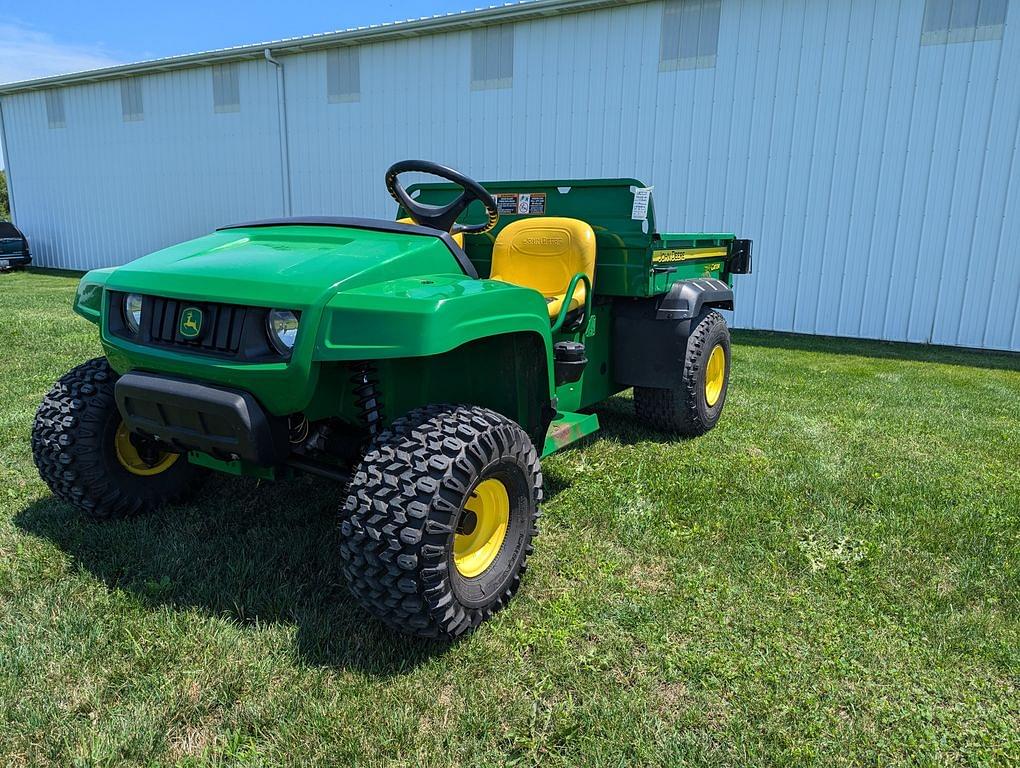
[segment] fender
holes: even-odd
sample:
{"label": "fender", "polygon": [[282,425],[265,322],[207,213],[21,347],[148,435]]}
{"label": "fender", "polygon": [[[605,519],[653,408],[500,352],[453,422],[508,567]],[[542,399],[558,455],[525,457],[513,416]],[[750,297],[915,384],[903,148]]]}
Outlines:
{"label": "fender", "polygon": [[106,283],[115,268],[104,268],[89,271],[81,279],[77,287],[73,305],[73,310],[88,321],[101,326],[103,295],[103,290]]}
{"label": "fender", "polygon": [[703,307],[734,310],[734,296],[732,288],[724,281],[713,278],[702,278],[678,281],[672,285],[671,289],[663,298],[657,309],[656,320],[691,320],[699,315]]}
{"label": "fender", "polygon": [[[479,339],[523,332],[538,335],[548,361],[552,359],[552,345],[548,313],[544,297],[535,290],[492,280],[479,280],[450,275],[433,275],[423,278],[401,278],[337,293],[324,308],[314,355],[315,361],[372,360],[425,357],[443,354]],[[555,390],[550,365],[549,390]]]}

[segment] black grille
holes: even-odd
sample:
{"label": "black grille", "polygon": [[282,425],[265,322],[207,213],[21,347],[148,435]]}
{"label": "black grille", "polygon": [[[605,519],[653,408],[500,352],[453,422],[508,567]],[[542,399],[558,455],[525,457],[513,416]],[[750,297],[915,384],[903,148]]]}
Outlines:
{"label": "black grille", "polygon": [[[197,304],[159,297],[151,297],[151,310],[148,314],[150,340],[155,343],[180,345],[223,354],[236,354],[240,347],[247,308],[239,306],[222,304]],[[203,313],[202,334],[198,339],[187,339],[179,334],[180,312],[190,307],[197,307]]]}
{"label": "black grille", "polygon": [[[272,344],[268,336],[266,323],[269,310],[265,308],[226,304],[190,301],[147,295],[142,296],[142,326],[136,335],[127,327],[124,315],[125,293],[113,291],[109,319],[109,330],[113,335],[135,343],[165,347],[248,362],[270,362],[288,360],[290,355],[279,352]],[[180,333],[181,315],[190,308],[198,309],[202,314],[200,332],[196,338],[188,338]]]}

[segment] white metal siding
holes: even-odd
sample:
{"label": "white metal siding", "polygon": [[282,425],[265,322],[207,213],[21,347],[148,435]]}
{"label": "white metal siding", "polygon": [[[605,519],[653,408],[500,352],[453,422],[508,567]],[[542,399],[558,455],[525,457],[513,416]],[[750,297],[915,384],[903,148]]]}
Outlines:
{"label": "white metal siding", "polygon": [[[755,275],[737,279],[736,326],[1020,350],[1020,262],[1013,244],[1020,240],[1020,87],[1020,2],[1011,2],[1002,40],[921,46],[924,0],[722,0],[716,67],[659,72],[660,3],[654,2],[516,23],[512,88],[471,90],[471,31],[449,32],[363,45],[360,51],[360,101],[329,102],[325,51],[280,57],[285,72],[292,212],[390,216],[394,206],[382,187],[383,171],[396,158],[438,159],[481,179],[635,176],[652,185],[660,230],[734,231],[755,240]],[[44,264],[77,267],[116,263],[231,220],[282,213],[283,200],[275,71],[265,62],[242,64],[240,114],[213,114],[209,68],[145,76],[145,121],[123,123],[115,82],[66,88],[67,128],[47,130],[42,92],[2,97],[19,219]]]}
{"label": "white metal siding", "polygon": [[282,197],[275,69],[265,61],[240,64],[240,112],[223,114],[214,113],[211,68],[192,69],[140,77],[145,112],[142,121],[123,121],[119,81],[114,80],[64,89],[65,128],[48,128],[43,90],[2,97],[10,168],[16,200],[18,225],[29,239],[36,265],[80,269],[124,263],[148,252],[203,233],[226,222],[279,215]]}

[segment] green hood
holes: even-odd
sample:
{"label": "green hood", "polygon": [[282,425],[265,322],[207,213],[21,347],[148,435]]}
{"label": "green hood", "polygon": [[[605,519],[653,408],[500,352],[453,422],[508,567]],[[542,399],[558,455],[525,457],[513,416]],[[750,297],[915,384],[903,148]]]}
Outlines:
{"label": "green hood", "polygon": [[301,308],[325,302],[338,291],[404,277],[441,274],[464,274],[444,240],[432,235],[325,225],[245,226],[224,230],[149,254],[112,271],[106,284],[106,288],[182,298],[197,297],[226,303]]}

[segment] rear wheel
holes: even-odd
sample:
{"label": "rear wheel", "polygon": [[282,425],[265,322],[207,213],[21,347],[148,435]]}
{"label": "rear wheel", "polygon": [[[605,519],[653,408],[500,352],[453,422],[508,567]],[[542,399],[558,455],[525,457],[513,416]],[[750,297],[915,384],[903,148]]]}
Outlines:
{"label": "rear wheel", "polygon": [[37,412],[32,433],[33,456],[40,475],[55,495],[90,515],[99,518],[119,517],[149,511],[165,503],[181,500],[193,492],[200,483],[205,471],[190,464],[182,454],[163,451],[154,443],[129,433],[116,406],[113,388],[118,377],[104,358],[95,358],[73,369],[60,379],[47,394]]}
{"label": "rear wheel", "polygon": [[715,426],[721,414],[727,394],[730,365],[730,335],[724,319],[717,311],[705,310],[693,321],[678,381],[671,386],[662,388],[634,387],[634,402],[637,415],[656,429],[690,437],[702,435]]}
{"label": "rear wheel", "polygon": [[525,432],[515,423],[493,411],[478,407],[440,405],[414,410],[379,435],[357,469],[342,513],[341,550],[343,569],[357,602],[395,630],[416,635],[456,637],[469,632],[507,603],[519,587],[532,546],[542,495],[542,480],[537,452]]}

